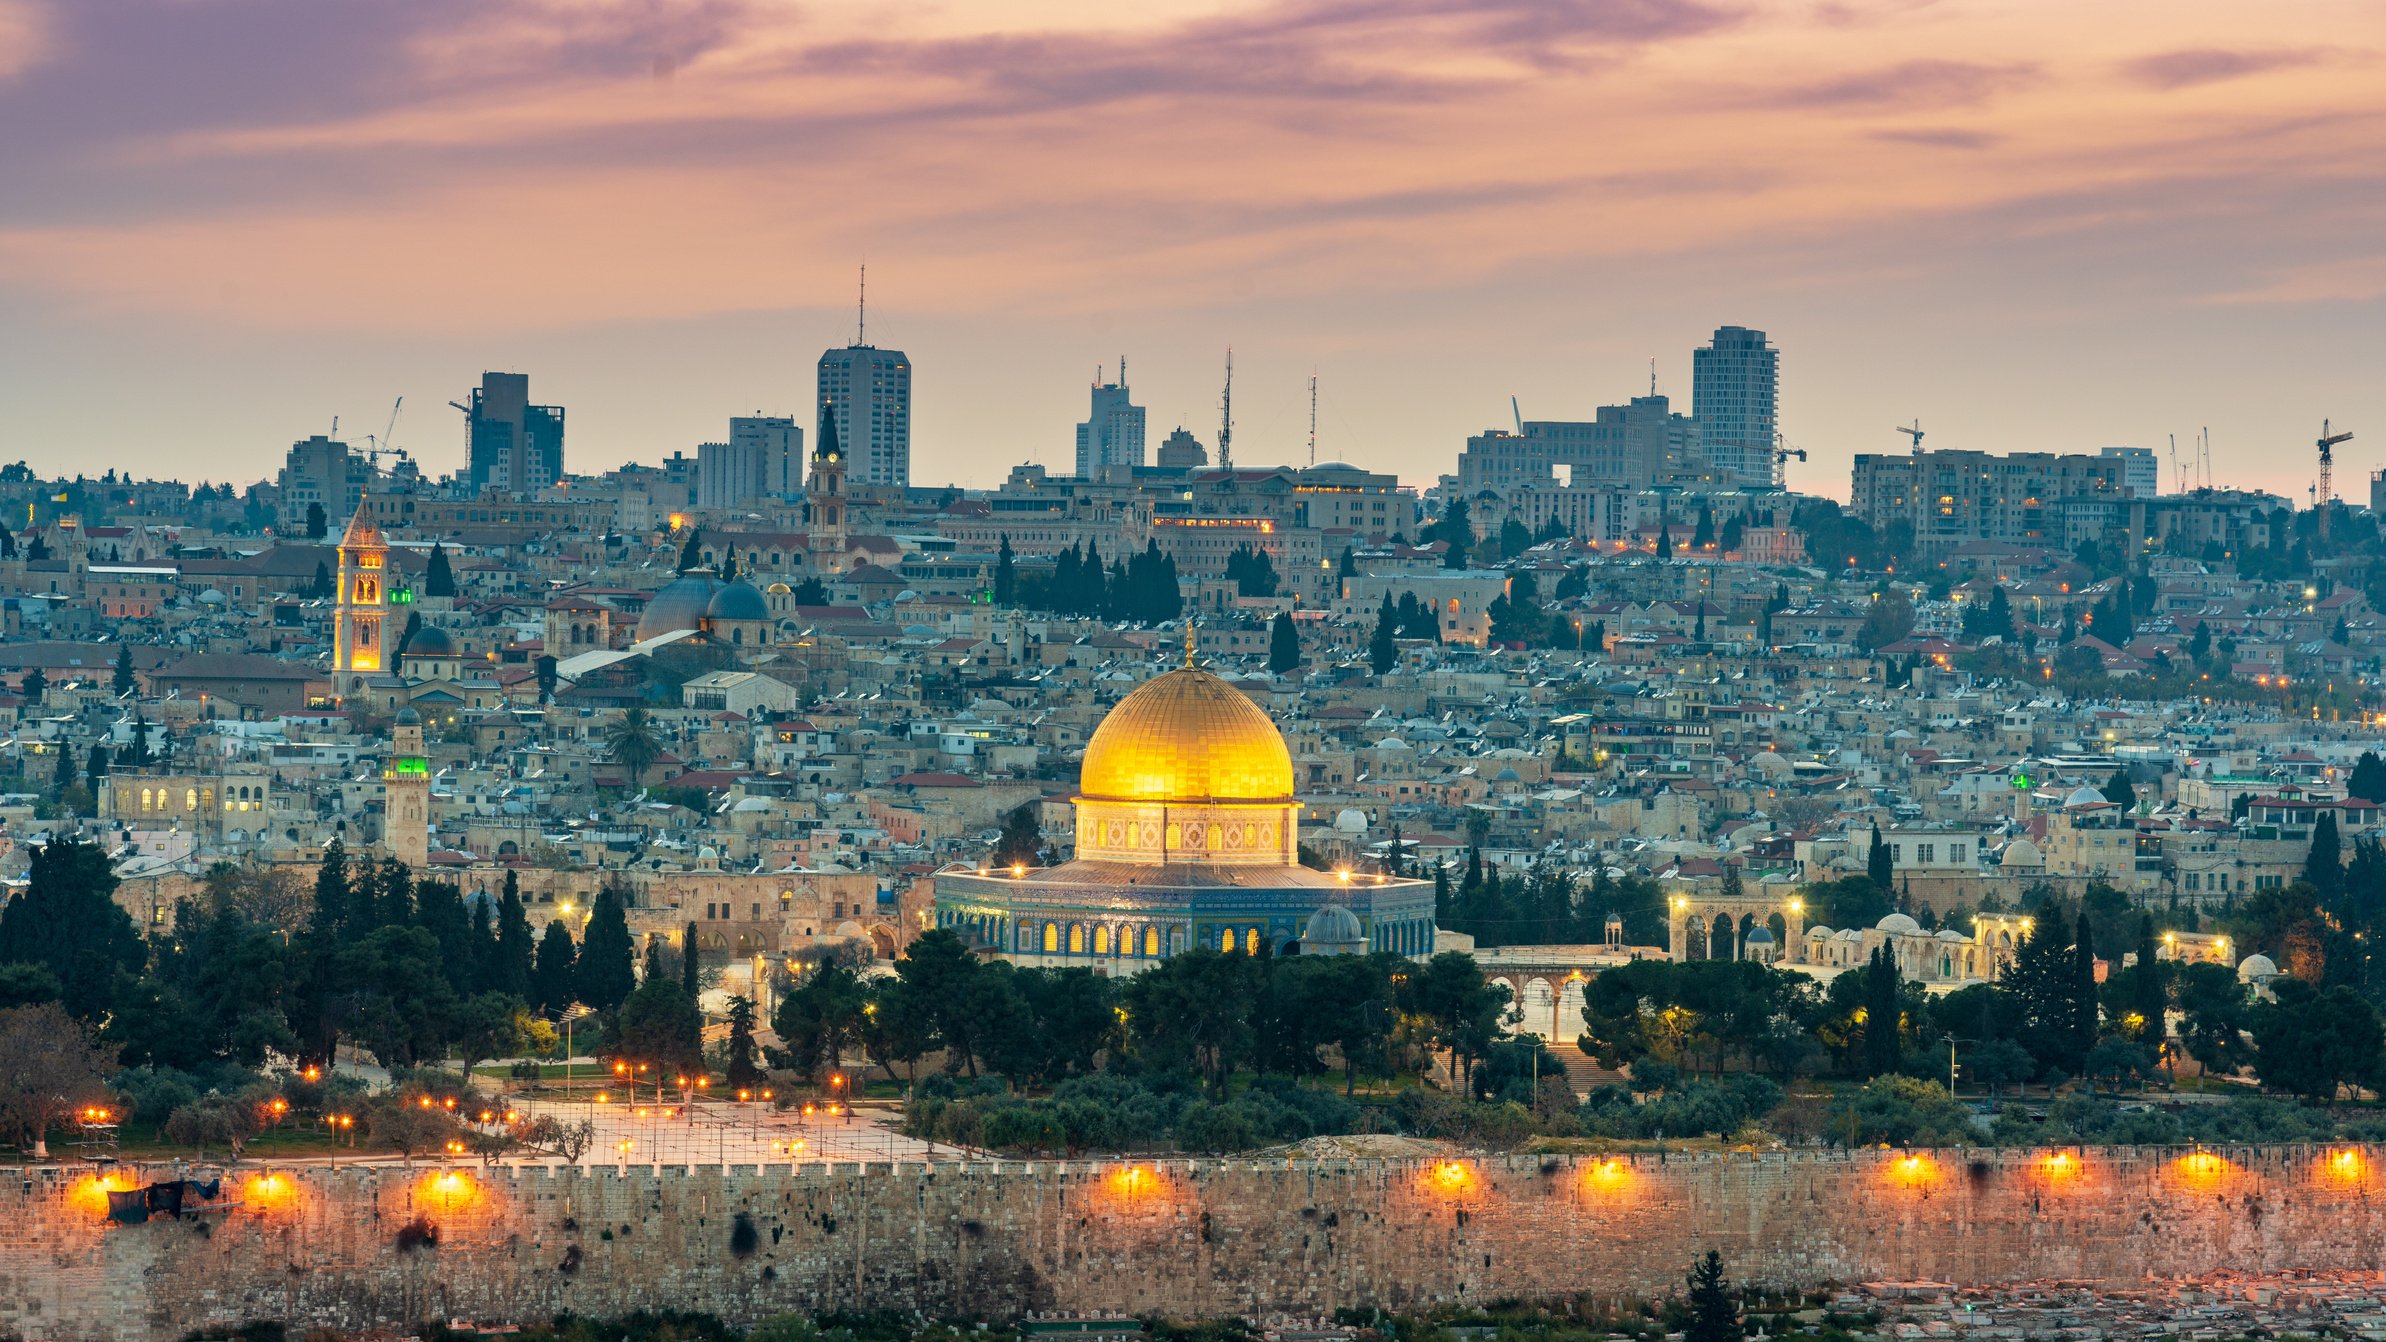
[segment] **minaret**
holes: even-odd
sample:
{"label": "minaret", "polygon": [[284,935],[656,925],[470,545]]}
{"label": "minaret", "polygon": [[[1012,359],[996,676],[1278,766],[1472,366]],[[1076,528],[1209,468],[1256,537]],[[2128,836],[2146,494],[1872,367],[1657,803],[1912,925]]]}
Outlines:
{"label": "minaret", "polygon": [[335,612],[334,647],[334,694],[343,697],[361,689],[365,675],[386,670],[384,631],[388,548],[382,533],[369,515],[369,498],[362,498],[338,547],[338,585]]}
{"label": "minaret", "polygon": [[837,434],[833,405],[823,407],[812,472],[805,492],[805,512],[812,566],[816,573],[840,573],[845,570],[847,550],[845,479],[845,459]]}
{"label": "minaret", "polygon": [[419,874],[427,864],[429,833],[429,777],[420,716],[410,707],[400,710],[393,725],[391,759],[385,772],[386,804],[384,841],[392,856]]}

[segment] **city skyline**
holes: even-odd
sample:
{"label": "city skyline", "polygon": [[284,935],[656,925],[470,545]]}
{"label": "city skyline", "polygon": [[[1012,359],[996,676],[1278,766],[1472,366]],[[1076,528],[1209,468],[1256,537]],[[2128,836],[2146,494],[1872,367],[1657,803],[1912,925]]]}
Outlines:
{"label": "city skyline", "polygon": [[2210,426],[2217,478],[2305,500],[2320,419],[2363,434],[2341,452],[2338,493],[2359,500],[2386,411],[2374,366],[2386,265],[2375,239],[2379,14],[2342,4],[2107,6],[2048,45],[2039,22],[1979,5],[1575,6],[1451,0],[1148,6],[1128,16],[1060,2],[975,12],[814,11],[764,3],[349,6],[336,19],[272,0],[207,8],[0,0],[0,163],[20,185],[0,217],[0,454],[36,465],[257,479],[336,414],[354,441],[407,398],[397,440],[436,474],[463,464],[462,426],[435,409],[493,369],[526,373],[572,416],[572,470],[692,453],[734,414],[805,415],[817,352],[854,339],[853,271],[872,265],[871,340],[918,361],[915,482],[990,485],[1019,460],[1068,467],[1086,367],[1127,354],[1156,439],[1180,423],[1214,448],[1222,353],[1237,349],[1237,461],[1304,461],[1310,373],[1319,376],[1319,451],[1430,484],[1473,434],[1526,418],[1575,419],[1648,385],[1689,402],[1692,350],[1719,324],[1764,329],[1781,351],[1781,428],[1810,458],[1789,468],[1791,487],[1845,498],[1853,455],[1898,448],[1891,426],[1919,418],[1934,447],[2081,452],[2118,444],[2166,450]]}

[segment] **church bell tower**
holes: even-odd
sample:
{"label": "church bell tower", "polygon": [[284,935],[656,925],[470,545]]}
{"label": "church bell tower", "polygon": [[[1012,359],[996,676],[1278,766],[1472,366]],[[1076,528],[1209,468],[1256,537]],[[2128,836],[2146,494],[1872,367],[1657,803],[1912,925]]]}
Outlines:
{"label": "church bell tower", "polygon": [[344,697],[361,690],[365,676],[391,669],[385,654],[384,621],[386,615],[388,546],[378,526],[371,520],[369,498],[362,498],[338,546],[338,586],[335,610],[334,648],[335,694]]}
{"label": "church bell tower", "polygon": [[811,474],[805,493],[805,513],[812,570],[819,575],[845,572],[847,555],[845,460],[836,429],[833,407],[824,407]]}

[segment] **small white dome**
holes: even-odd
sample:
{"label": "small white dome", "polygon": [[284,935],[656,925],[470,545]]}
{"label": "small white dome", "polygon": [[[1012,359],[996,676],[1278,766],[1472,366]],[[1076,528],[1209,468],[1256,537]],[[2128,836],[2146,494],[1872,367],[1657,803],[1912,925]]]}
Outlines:
{"label": "small white dome", "polygon": [[1807,929],[1806,936],[1809,940],[1827,940],[1834,935],[1833,930],[1817,923]]}
{"label": "small white dome", "polygon": [[1351,834],[1362,834],[1368,829],[1368,819],[1364,812],[1355,808],[1347,808],[1338,813],[1334,821],[1334,829],[1339,832]]}
{"label": "small white dome", "polygon": [[2255,953],[2244,958],[2237,967],[2237,975],[2241,983],[2253,983],[2266,978],[2278,977],[2280,972],[2274,962],[2266,955]]}
{"label": "small white dome", "polygon": [[2094,787],[2083,785],[2067,797],[2064,804],[2066,809],[2104,804],[2109,800]]}
{"label": "small white dome", "polygon": [[2007,845],[2000,858],[2000,866],[2031,867],[2043,866],[2043,854],[2037,845],[2027,838],[2017,838]]}
{"label": "small white dome", "polygon": [[1900,913],[1892,913],[1882,918],[1875,926],[1875,930],[1898,935],[1919,935],[1922,930],[1919,924],[1910,916]]}
{"label": "small white dome", "polygon": [[1969,940],[1964,934],[1952,928],[1942,928],[1936,933],[1937,939],[1943,941],[1960,942]]}

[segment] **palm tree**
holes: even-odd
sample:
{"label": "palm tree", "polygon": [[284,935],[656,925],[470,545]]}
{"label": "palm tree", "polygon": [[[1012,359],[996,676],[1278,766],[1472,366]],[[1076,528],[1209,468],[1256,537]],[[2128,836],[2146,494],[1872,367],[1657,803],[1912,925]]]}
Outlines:
{"label": "palm tree", "polygon": [[658,729],[644,707],[632,707],[607,732],[607,747],[609,758],[629,771],[633,787],[640,785],[644,773],[656,763],[663,751]]}

